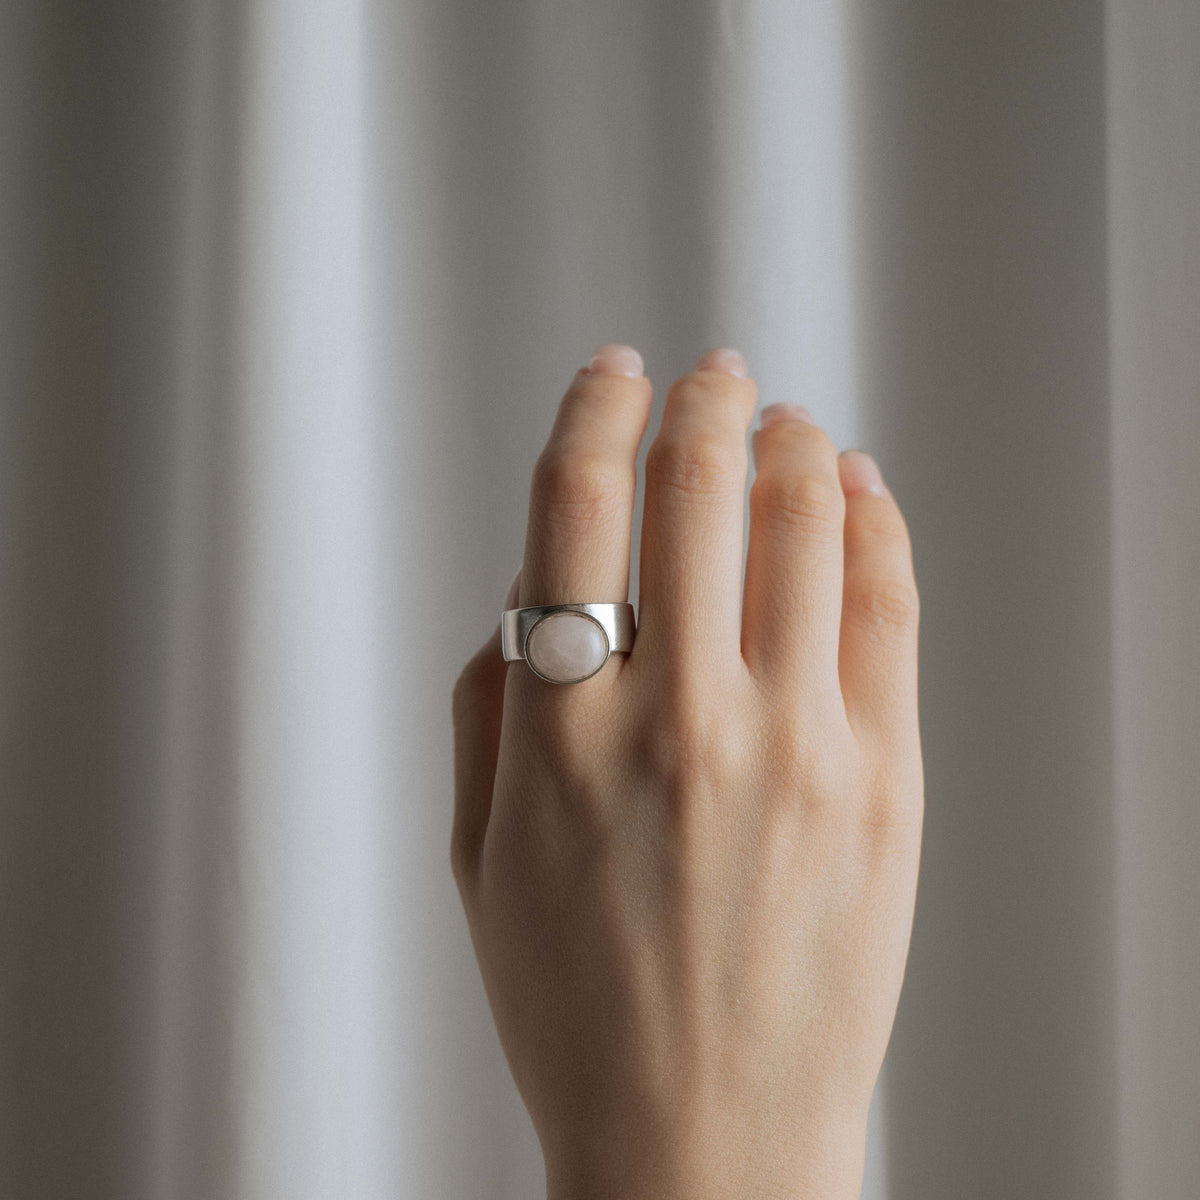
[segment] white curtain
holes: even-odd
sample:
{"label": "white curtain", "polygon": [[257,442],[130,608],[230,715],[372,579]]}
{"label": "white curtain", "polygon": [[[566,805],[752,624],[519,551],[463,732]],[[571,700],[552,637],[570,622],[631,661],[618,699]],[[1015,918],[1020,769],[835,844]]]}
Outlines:
{"label": "white curtain", "polygon": [[568,377],[605,340],[641,348],[659,394],[707,346],[736,345],[750,357],[764,399],[804,402],[840,443],[872,449],[911,521],[922,597],[921,700],[928,792],[922,874],[906,985],[875,1105],[865,1195],[880,1200],[1193,1200],[1200,1185],[1200,15],[1195,0],[641,2],[637,0],[114,0],[5,0],[0,17],[0,1192],[6,1197],[526,1199],[542,1190],[540,1155],[495,1038],[448,865],[451,682],[492,627],[521,550],[529,472]]}

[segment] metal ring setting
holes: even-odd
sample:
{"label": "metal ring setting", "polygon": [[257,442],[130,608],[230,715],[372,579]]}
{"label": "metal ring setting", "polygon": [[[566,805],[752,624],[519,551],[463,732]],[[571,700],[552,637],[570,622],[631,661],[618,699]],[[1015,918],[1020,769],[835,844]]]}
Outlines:
{"label": "metal ring setting", "polygon": [[524,660],[535,675],[547,682],[561,684],[582,682],[601,670],[611,654],[632,650],[635,627],[633,605],[626,603],[574,603],[526,607],[503,611],[501,619],[502,652],[505,661]]}

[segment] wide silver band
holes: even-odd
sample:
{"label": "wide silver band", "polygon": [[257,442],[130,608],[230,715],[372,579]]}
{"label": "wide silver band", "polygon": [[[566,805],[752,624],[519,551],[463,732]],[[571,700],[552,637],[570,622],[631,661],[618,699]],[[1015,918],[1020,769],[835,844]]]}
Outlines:
{"label": "wide silver band", "polygon": [[[502,654],[505,661],[524,660],[533,672],[546,681],[556,683],[574,683],[589,678],[602,668],[612,652],[627,653],[632,649],[636,629],[633,605],[627,603],[574,603],[517,608],[504,611],[501,617]],[[544,662],[535,666],[538,654],[529,655],[530,637],[534,635],[534,647],[539,642],[535,632],[545,621],[568,613],[599,628],[603,635],[603,642],[584,628],[574,640],[580,643],[576,665],[571,675],[549,673]],[[556,640],[562,643],[561,633]]]}

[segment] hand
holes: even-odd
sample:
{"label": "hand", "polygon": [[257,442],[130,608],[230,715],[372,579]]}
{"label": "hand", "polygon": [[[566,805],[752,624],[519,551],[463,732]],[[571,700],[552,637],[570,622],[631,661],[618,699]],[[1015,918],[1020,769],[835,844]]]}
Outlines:
{"label": "hand", "polygon": [[[917,711],[918,600],[905,521],[870,457],[855,451],[838,456],[829,437],[798,408],[771,406],[752,440],[756,460],[744,594],[741,579],[748,430],[757,396],[740,354],[711,350],[669,390],[662,424],[646,458],[636,645],[582,684],[554,685],[501,658],[498,627],[455,684],[456,803],[451,859],[501,1043],[544,1150],[550,1200],[858,1197],[862,1178],[867,1110],[894,1020],[911,930],[924,806]],[[648,421],[652,392],[635,351],[609,345],[569,385],[533,479],[518,604],[626,600],[637,451]]]}

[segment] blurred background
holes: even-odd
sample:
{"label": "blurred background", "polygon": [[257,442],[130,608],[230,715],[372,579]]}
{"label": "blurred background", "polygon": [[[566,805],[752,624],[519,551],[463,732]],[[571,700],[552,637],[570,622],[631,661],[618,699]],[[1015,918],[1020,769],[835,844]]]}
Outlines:
{"label": "blurred background", "polygon": [[836,440],[873,451],[910,520],[922,596],[921,703],[928,793],[921,881],[906,987],[874,1106],[865,1196],[878,1200],[1191,1200],[1200,1181],[1200,671],[1200,231],[1200,9],[1193,0],[635,2],[631,0],[115,0],[0,4],[0,1195],[7,1197],[522,1199],[541,1194],[541,1158],[494,1034],[449,867],[451,682],[494,623],[522,548],[529,473],[566,382],[602,341],[639,347],[658,395],[710,345],[742,348],[767,402],[803,402]]}

